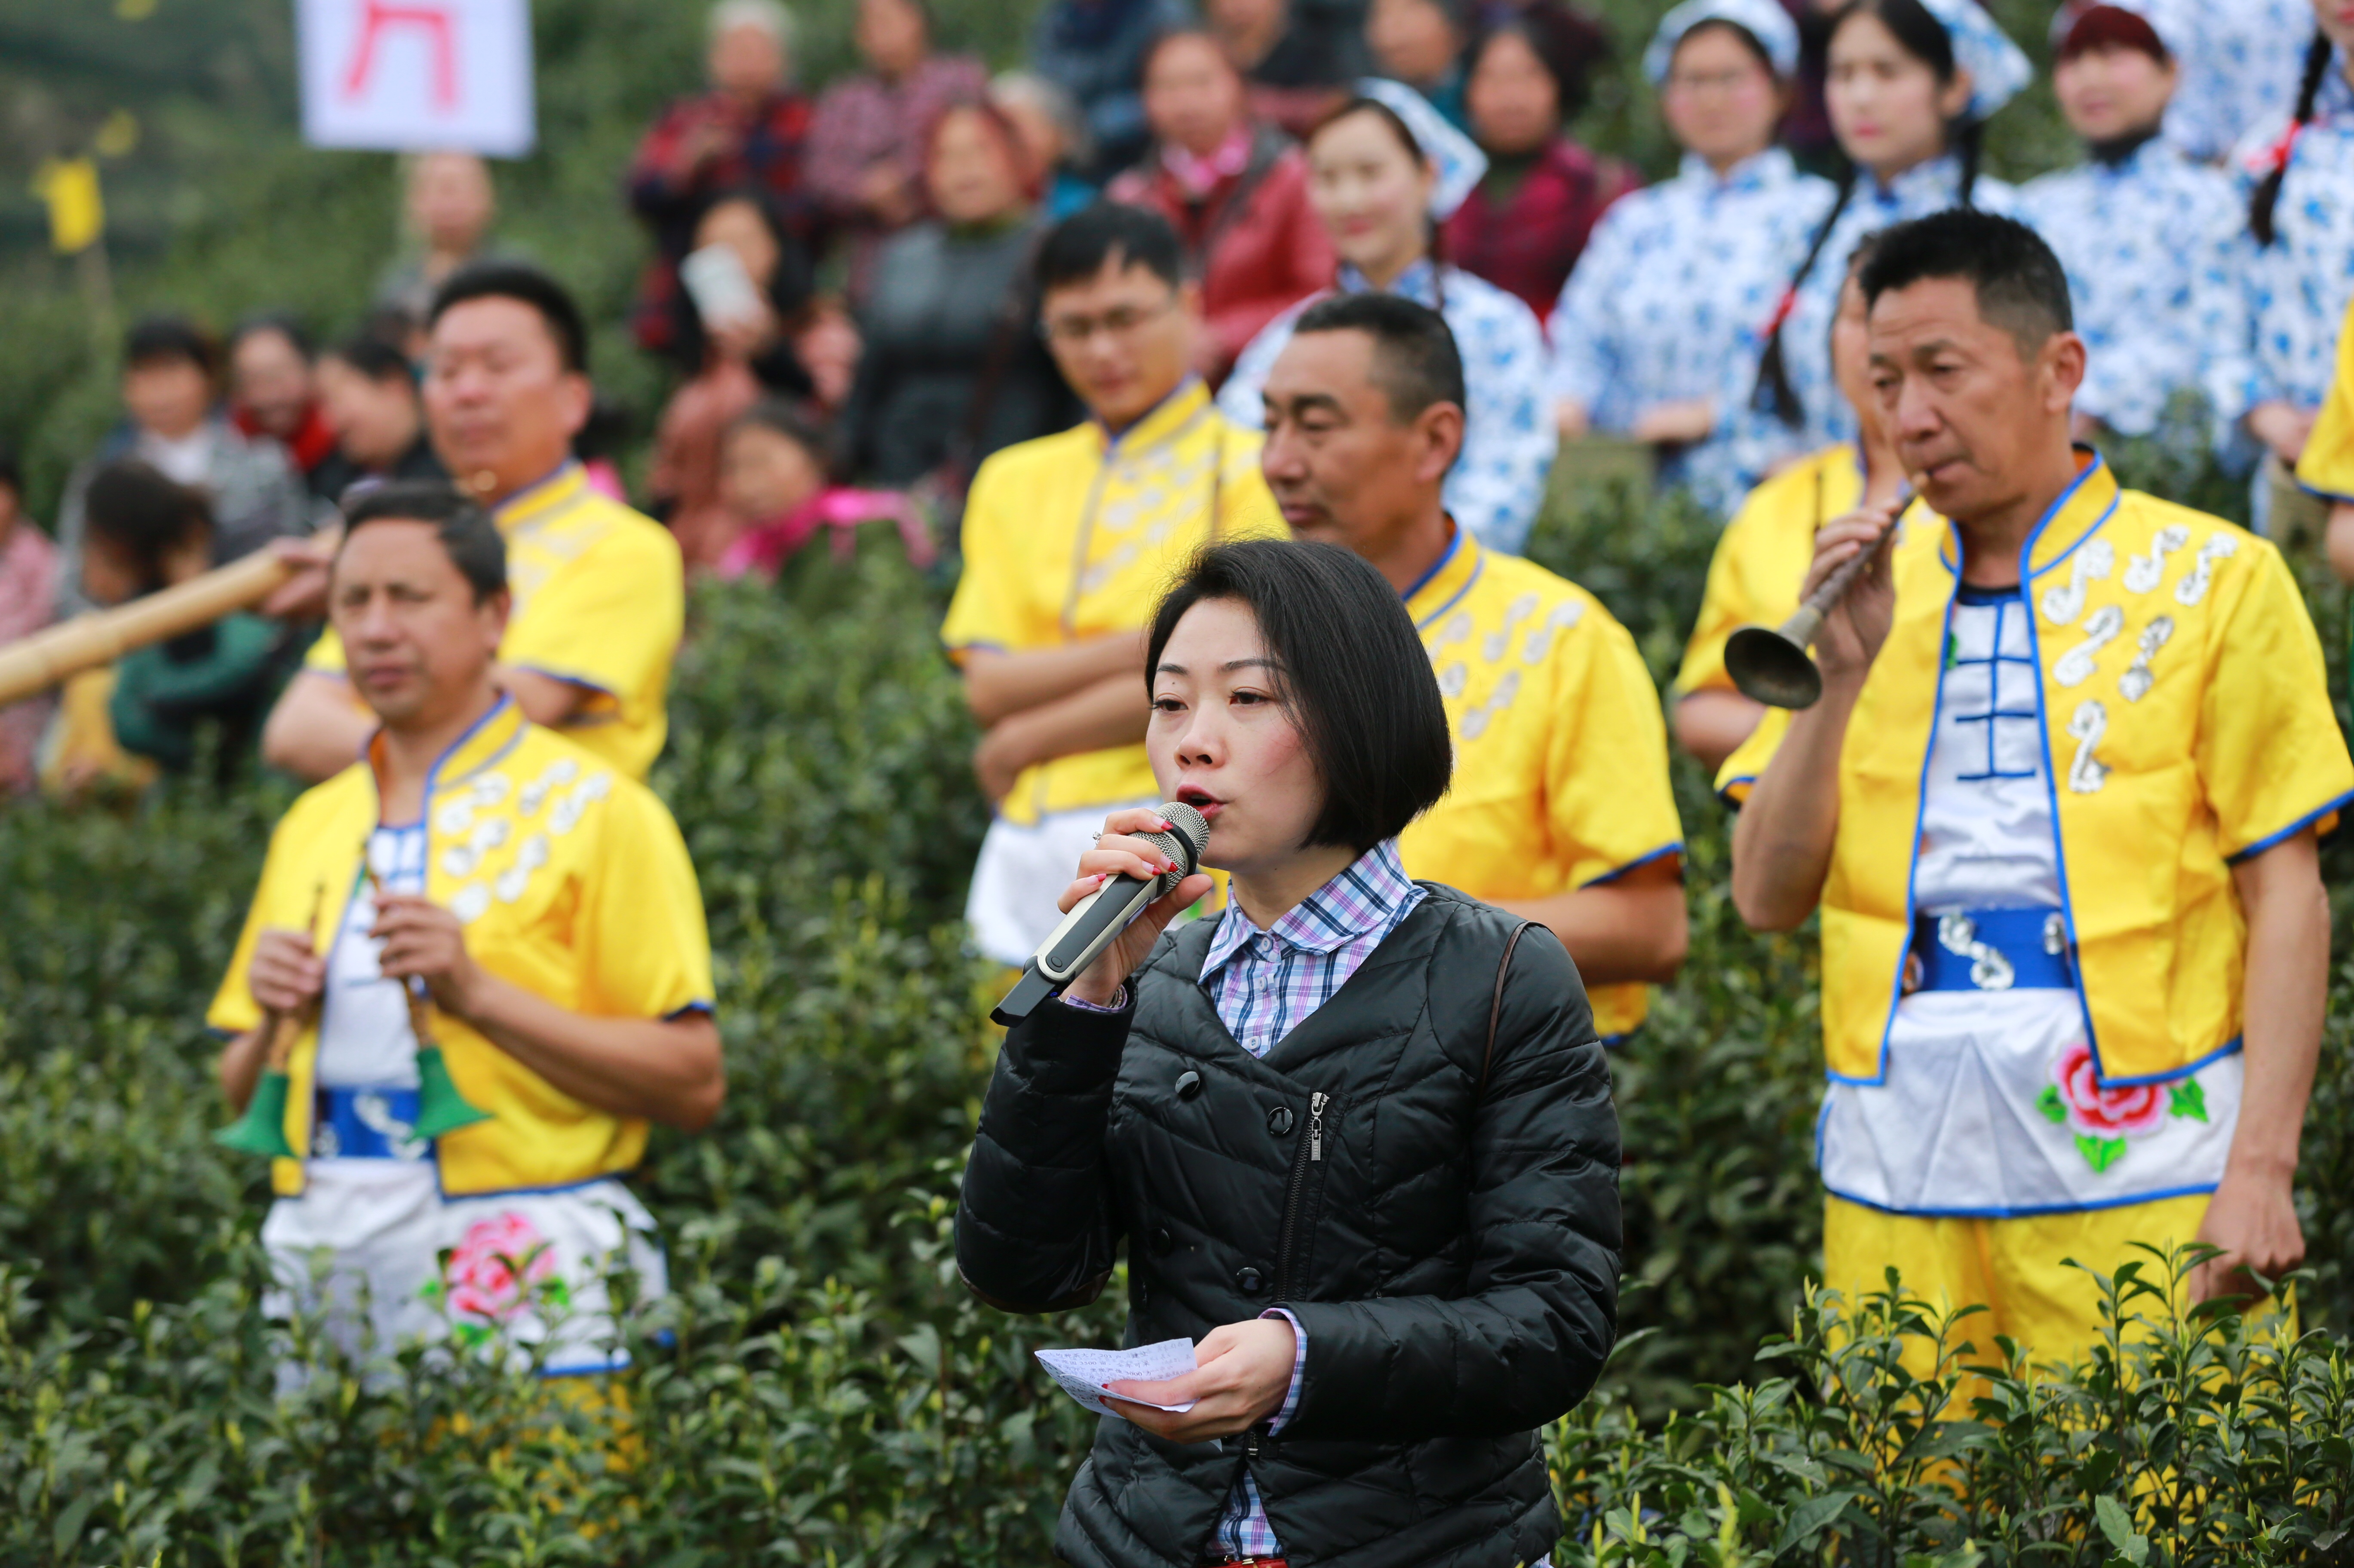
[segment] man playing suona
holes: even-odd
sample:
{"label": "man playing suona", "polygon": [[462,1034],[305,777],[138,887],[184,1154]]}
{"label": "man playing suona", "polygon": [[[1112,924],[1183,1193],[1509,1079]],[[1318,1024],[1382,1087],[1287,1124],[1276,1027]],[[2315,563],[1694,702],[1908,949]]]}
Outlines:
{"label": "man playing suona", "polygon": [[[684,628],[684,573],[677,544],[662,525],[592,489],[570,446],[591,410],[585,325],[574,302],[556,281],[528,266],[487,262],[457,273],[442,285],[432,305],[422,397],[434,450],[462,490],[490,509],[505,541],[514,605],[493,678],[535,724],[561,730],[632,779],[642,779],[664,744],[666,685]],[[321,780],[346,768],[376,723],[346,679],[345,647],[331,625],[274,709],[263,736],[266,759],[302,779]],[[279,614],[317,609],[315,576],[275,597],[268,608]],[[288,546],[284,551],[323,565],[315,546]]]}
{"label": "man playing suona", "polygon": [[[531,721],[498,683],[497,652],[510,629],[501,534],[484,511],[445,485],[405,483],[383,488],[353,505],[330,580],[329,608],[356,694],[379,722],[362,759],[300,797],[274,833],[249,916],[208,1022],[232,1036],[218,1066],[228,1097],[242,1107],[253,1093],[281,1022],[295,1023],[283,1136],[302,1157],[274,1161],[275,1202],[261,1233],[286,1291],[303,1298],[324,1248],[331,1331],[350,1351],[450,1333],[464,1343],[501,1328],[542,1349],[546,1372],[601,1372],[621,1363],[605,1285],[609,1266],[625,1263],[649,1298],[665,1287],[652,1222],[621,1179],[641,1159],[650,1119],[697,1130],[715,1117],[725,1089],[704,916],[692,863],[665,807],[612,762]],[[429,1140],[416,1135],[422,1080],[413,1016],[422,1016],[459,1096],[488,1118]]]}
{"label": "man playing suona", "polygon": [[1629,634],[1591,594],[1527,561],[1485,548],[1446,513],[1441,487],[1461,445],[1465,396],[1461,358],[1440,314],[1398,296],[1362,292],[1330,297],[1307,310],[1267,380],[1264,472],[1287,521],[1299,538],[1344,546],[1372,563],[1400,593],[1434,665],[1456,752],[1455,781],[1447,795],[1399,835],[1400,854],[1410,875],[1442,882],[1553,930],[1575,960],[1605,1044],[1622,1042],[1646,1016],[1649,982],[1671,980],[1687,948],[1680,832],[1658,695]]}
{"label": "man playing suona", "polygon": [[1964,1332],[1988,1356],[2002,1333],[2045,1359],[2083,1353],[2100,1330],[2096,1287],[2064,1258],[2106,1274],[2136,1257],[2132,1244],[2211,1243],[2222,1251],[2191,1283],[2205,1297],[2293,1268],[2305,1251],[2291,1192],[2325,1003],[2328,924],[2315,846],[2354,789],[2354,770],[2332,714],[2317,639],[2291,576],[2272,546],[2221,521],[2120,487],[2102,459],[2070,443],[2072,400],[2085,367],[2062,268],[2043,241],[2015,221],[1957,209],[1890,228],[1864,271],[1873,395],[1925,503],[1953,522],[1938,549],[1887,550],[1888,510],[1856,512],[1821,530],[1807,590],[1861,549],[1882,550],[1817,640],[1825,692],[1816,706],[1771,717],[1724,768],[1731,794],[1747,797],[1734,834],[1734,899],[1752,927],[1787,930],[1821,907],[1828,1095],[1819,1127],[1827,1282],[1854,1298],[1897,1266],[1908,1289],[1991,1308]]}
{"label": "man playing suona", "polygon": [[1093,416],[1082,426],[993,453],[976,474],[963,522],[964,570],[941,631],[985,733],[973,763],[996,811],[972,876],[967,911],[980,951],[1000,963],[1021,965],[1058,922],[1054,902],[1108,810],[1156,800],[1142,742],[1148,713],[1135,694],[1142,679],[1143,630],[1166,580],[1206,540],[1278,534],[1280,524],[1257,469],[1258,438],[1228,423],[1192,370],[1201,325],[1197,287],[1182,281],[1180,243],[1164,217],[1138,208],[1100,203],[1062,222],[1040,248],[1041,326],[1059,368]]}

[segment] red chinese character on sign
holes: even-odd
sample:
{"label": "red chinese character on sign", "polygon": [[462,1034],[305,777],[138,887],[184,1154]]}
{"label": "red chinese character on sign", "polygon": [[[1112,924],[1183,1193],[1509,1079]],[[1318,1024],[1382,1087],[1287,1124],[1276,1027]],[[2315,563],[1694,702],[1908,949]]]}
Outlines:
{"label": "red chinese character on sign", "polygon": [[384,0],[365,0],[359,41],[343,87],[347,100],[360,97],[374,68],[379,39],[389,29],[405,26],[420,28],[429,35],[432,69],[432,98],[438,109],[454,109],[458,102],[454,22],[448,6],[432,4],[388,4]]}

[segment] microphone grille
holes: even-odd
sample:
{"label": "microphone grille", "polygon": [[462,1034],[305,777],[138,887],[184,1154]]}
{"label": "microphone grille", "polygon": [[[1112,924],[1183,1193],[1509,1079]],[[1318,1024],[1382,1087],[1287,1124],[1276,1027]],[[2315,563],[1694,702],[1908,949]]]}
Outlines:
{"label": "microphone grille", "polygon": [[1193,808],[1182,802],[1172,801],[1161,804],[1158,809],[1160,814],[1171,826],[1172,833],[1182,842],[1188,853],[1185,858],[1185,870],[1189,873],[1199,868],[1200,858],[1205,849],[1210,829],[1206,820]]}

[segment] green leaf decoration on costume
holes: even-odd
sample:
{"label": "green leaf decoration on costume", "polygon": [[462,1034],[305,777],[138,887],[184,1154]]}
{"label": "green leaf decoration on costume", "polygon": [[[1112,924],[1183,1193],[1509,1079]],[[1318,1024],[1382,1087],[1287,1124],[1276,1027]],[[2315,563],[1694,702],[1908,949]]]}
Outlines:
{"label": "green leaf decoration on costume", "polygon": [[1943,669],[1952,670],[1958,662],[1958,646],[1957,640],[1952,632],[1948,631],[1946,640],[1943,656]]}
{"label": "green leaf decoration on costume", "polygon": [[441,1280],[438,1276],[429,1279],[419,1287],[419,1297],[425,1301],[439,1303],[446,1293]]}
{"label": "green leaf decoration on costume", "polygon": [[559,1277],[551,1277],[540,1287],[544,1298],[548,1303],[560,1308],[568,1308],[571,1304],[571,1294],[566,1282]]}
{"label": "green leaf decoration on costume", "polygon": [[2172,1117],[2192,1118],[2203,1124],[2210,1121],[2202,1087],[2196,1079],[2187,1079],[2169,1087],[2169,1113]]}
{"label": "green leaf decoration on costume", "polygon": [[2125,1154],[2127,1146],[2123,1138],[2104,1139],[2091,1134],[2078,1134],[2075,1139],[2076,1146],[2095,1173],[2103,1173]]}
{"label": "green leaf decoration on costume", "polygon": [[2063,1100],[2056,1085],[2046,1085],[2036,1103],[2036,1107],[2048,1120],[2056,1125],[2065,1123],[2067,1113]]}

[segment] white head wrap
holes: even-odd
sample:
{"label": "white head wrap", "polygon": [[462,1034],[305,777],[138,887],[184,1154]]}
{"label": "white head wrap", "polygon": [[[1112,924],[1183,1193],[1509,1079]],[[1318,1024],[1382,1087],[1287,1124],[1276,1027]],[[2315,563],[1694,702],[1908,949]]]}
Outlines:
{"label": "white head wrap", "polygon": [[1655,88],[1665,83],[1675,49],[1690,31],[1706,22],[1720,21],[1738,26],[1755,38],[1766,52],[1776,74],[1787,78],[1796,70],[1800,48],[1797,28],[1777,0],[1685,0],[1664,16],[1645,52],[1642,63],[1645,73]]}
{"label": "white head wrap", "polygon": [[1964,112],[1972,119],[1986,120],[2015,97],[2033,79],[2033,67],[2023,53],[1976,0],[1920,0],[1925,9],[1948,31],[1957,67],[1970,73],[1973,93]]}
{"label": "white head wrap", "polygon": [[1416,90],[1392,79],[1367,77],[1355,83],[1358,92],[1388,107],[1404,122],[1425,156],[1437,173],[1427,208],[1434,222],[1446,222],[1484,176],[1489,165],[1487,156],[1469,136],[1450,123]]}

